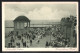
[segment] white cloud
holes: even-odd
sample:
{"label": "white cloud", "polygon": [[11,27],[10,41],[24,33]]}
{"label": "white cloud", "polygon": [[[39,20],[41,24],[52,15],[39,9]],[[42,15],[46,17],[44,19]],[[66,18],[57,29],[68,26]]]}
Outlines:
{"label": "white cloud", "polygon": [[[66,7],[65,8],[64,7],[61,9],[61,7],[58,8],[58,7],[55,6],[55,7],[52,7],[52,6],[50,7],[50,6],[45,6],[45,5],[43,6],[42,7],[40,6],[40,8],[37,8],[37,7],[33,8],[32,10],[28,11],[28,9],[30,9],[30,7],[28,6],[29,8],[27,9],[27,7],[26,6],[23,6],[22,5],[17,7],[17,6],[15,7],[15,4],[14,7],[12,7],[10,6],[5,8],[5,15],[7,16],[5,17],[6,20],[14,20],[17,17],[21,15],[24,15],[27,16],[30,20],[60,20],[62,17],[66,17],[70,15],[75,15],[76,13],[71,13],[76,10],[73,9],[73,7],[72,8],[70,7],[69,10],[67,10],[68,6],[67,6],[67,8]],[[70,11],[70,8],[71,8],[73,11]],[[18,9],[20,9],[18,10]],[[58,6],[58,5],[57,5]],[[32,6],[31,7],[32,7]],[[34,6],[33,6],[34,7]],[[66,10],[65,9],[66,9]],[[26,13],[27,12],[27,13]]]}
{"label": "white cloud", "polygon": [[63,17],[69,16],[70,14],[70,12],[66,11],[59,10],[55,9],[56,10],[52,11],[52,8],[48,7],[43,7],[39,9],[37,9],[37,8],[32,11],[31,11],[27,14],[27,18],[28,17],[33,20],[59,20]]}
{"label": "white cloud", "polygon": [[5,20],[13,20],[18,16],[26,14],[23,12],[16,11],[13,9],[8,8],[6,9],[5,10]]}

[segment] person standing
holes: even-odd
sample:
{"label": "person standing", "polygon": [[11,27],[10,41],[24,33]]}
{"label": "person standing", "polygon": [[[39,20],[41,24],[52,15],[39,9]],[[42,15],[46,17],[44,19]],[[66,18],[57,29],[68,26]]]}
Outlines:
{"label": "person standing", "polygon": [[37,42],[39,45],[40,40],[38,40]]}
{"label": "person standing", "polygon": [[49,45],[47,41],[46,40],[46,45],[44,46],[48,47]]}
{"label": "person standing", "polygon": [[23,47],[26,47],[26,42],[27,41],[23,42]]}
{"label": "person standing", "polygon": [[30,47],[32,44],[32,40],[30,40]]}

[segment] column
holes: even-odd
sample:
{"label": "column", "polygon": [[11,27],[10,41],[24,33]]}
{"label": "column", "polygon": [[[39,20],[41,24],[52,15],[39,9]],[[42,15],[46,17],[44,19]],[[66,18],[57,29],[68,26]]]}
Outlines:
{"label": "column", "polygon": [[17,23],[17,30],[18,28],[19,23],[17,21],[16,25]]}
{"label": "column", "polygon": [[24,28],[24,21],[23,23],[23,30]]}
{"label": "column", "polygon": [[19,24],[19,29],[21,29],[20,26],[20,21]]}
{"label": "column", "polygon": [[20,23],[20,30],[21,28],[21,21]]}
{"label": "column", "polygon": [[29,23],[29,28],[30,26],[30,21]]}
{"label": "column", "polygon": [[14,31],[16,28],[15,22],[14,21]]}
{"label": "column", "polygon": [[17,22],[17,29],[19,29],[19,22]]}
{"label": "column", "polygon": [[28,21],[27,23],[27,28],[28,26]]}

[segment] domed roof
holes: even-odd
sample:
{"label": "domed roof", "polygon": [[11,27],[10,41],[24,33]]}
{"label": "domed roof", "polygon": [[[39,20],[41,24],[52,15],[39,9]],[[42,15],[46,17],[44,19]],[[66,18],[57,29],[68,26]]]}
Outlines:
{"label": "domed roof", "polygon": [[30,22],[30,20],[25,16],[18,16],[14,21],[14,22],[21,21],[26,22]]}

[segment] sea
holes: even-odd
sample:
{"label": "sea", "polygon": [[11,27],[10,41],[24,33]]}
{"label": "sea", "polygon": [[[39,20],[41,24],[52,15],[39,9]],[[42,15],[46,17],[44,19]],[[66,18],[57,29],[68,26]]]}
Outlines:
{"label": "sea", "polygon": [[[47,20],[31,20],[30,25],[30,27],[46,27],[51,26],[55,24],[60,24],[60,21]],[[5,33],[7,36],[10,32],[11,31],[15,30],[14,29],[14,24],[13,20],[5,20]]]}

